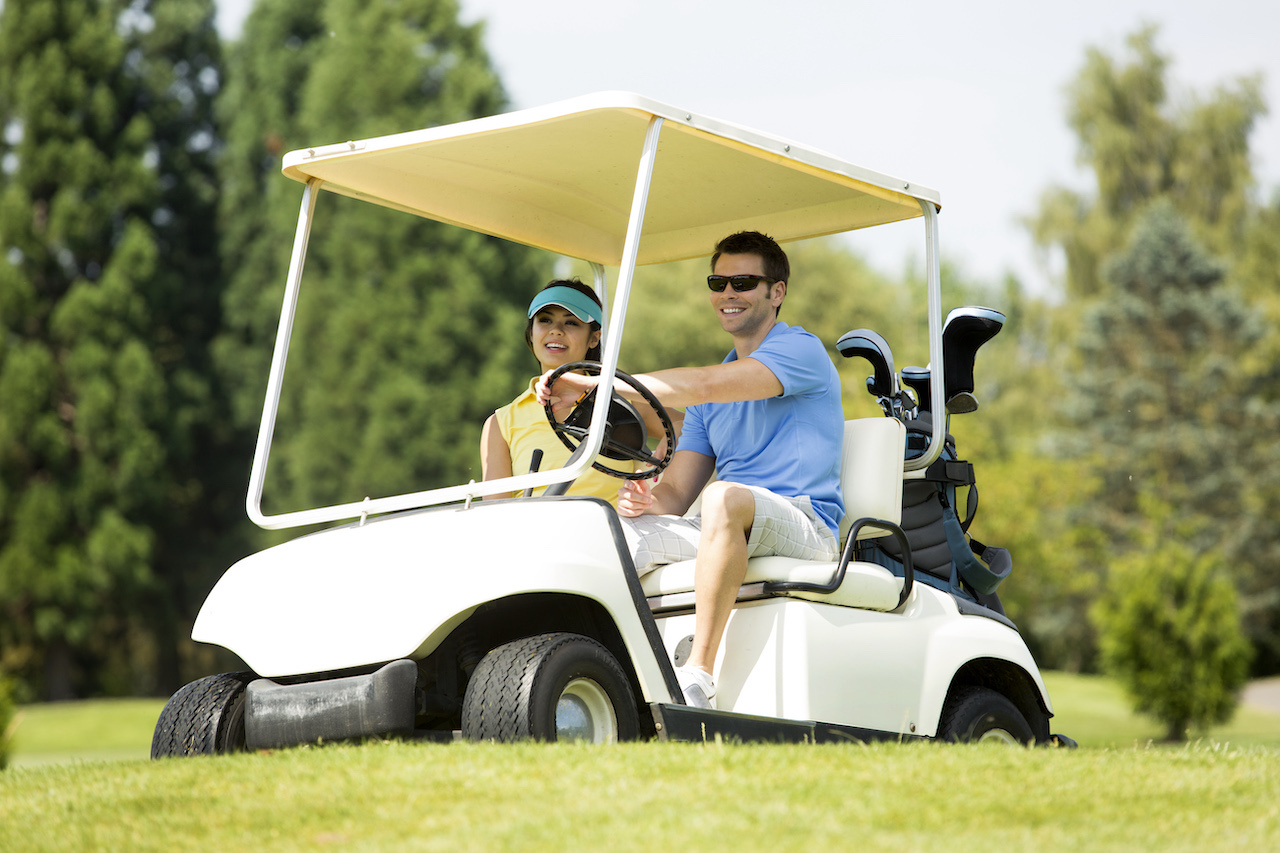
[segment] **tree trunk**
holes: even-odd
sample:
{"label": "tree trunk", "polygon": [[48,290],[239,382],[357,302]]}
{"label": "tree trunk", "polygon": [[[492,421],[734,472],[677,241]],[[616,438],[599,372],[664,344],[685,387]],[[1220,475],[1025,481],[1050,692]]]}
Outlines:
{"label": "tree trunk", "polygon": [[47,648],[44,665],[44,683],[43,698],[47,701],[63,701],[77,698],[73,682],[73,661],[70,647],[65,640],[59,639],[51,642]]}

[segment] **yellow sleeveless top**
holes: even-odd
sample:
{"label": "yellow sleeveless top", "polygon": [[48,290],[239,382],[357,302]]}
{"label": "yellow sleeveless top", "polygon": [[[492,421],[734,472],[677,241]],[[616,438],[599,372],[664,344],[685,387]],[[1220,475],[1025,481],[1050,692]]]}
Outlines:
{"label": "yellow sleeveless top", "polygon": [[[533,377],[527,390],[510,403],[495,412],[497,424],[510,452],[513,474],[528,473],[534,449],[542,449],[544,454],[539,471],[562,467],[572,453],[555,434],[547,420],[544,408],[536,399],[534,387],[538,377]],[[568,495],[581,495],[601,498],[616,506],[622,480],[602,473],[592,468],[577,479],[568,491]],[[615,460],[599,457],[603,465],[624,471],[637,471],[639,463],[629,460]],[[534,489],[534,494],[541,494],[545,489]]]}

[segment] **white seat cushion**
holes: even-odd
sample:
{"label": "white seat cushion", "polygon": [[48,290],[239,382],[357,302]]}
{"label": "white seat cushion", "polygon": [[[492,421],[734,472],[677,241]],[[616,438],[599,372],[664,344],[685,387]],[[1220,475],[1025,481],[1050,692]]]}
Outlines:
{"label": "white seat cushion", "polygon": [[[903,582],[886,569],[876,564],[852,561],[847,567],[844,581],[834,593],[786,591],[784,595],[842,606],[888,611],[897,607]],[[749,558],[745,584],[773,581],[794,581],[825,584],[833,577],[838,567],[838,562],[815,562],[775,556]],[[659,567],[641,578],[642,589],[647,597],[690,592],[694,589],[695,560],[688,560]]]}

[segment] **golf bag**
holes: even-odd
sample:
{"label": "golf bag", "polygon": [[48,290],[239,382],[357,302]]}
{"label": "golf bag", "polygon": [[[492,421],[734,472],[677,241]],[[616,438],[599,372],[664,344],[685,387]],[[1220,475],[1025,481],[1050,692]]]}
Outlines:
{"label": "golf bag", "polygon": [[[917,580],[945,588],[1004,615],[996,590],[1012,569],[1012,557],[1006,549],[985,545],[968,535],[978,508],[978,493],[972,464],[958,458],[953,437],[946,431],[943,451],[925,470],[908,473],[904,481],[901,527],[907,539]],[[873,371],[866,384],[887,415],[903,421],[907,432],[906,459],[919,458],[927,449],[933,429],[931,406],[932,375],[929,368],[906,367],[900,376],[910,392],[899,385],[888,343],[871,330],[859,329],[843,335],[836,347],[846,357],[862,356],[872,363]],[[973,393],[973,363],[978,348],[1001,329],[1005,315],[987,308],[962,308],[951,312],[943,329],[945,417],[975,411],[979,405]],[[881,564],[899,574],[903,573],[902,551],[893,536],[859,542],[857,559]],[[963,490],[964,507],[959,507],[959,490]]]}

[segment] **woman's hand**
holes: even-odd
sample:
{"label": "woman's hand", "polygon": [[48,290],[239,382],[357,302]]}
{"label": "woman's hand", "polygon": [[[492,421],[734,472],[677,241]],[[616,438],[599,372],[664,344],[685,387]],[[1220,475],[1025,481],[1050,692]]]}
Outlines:
{"label": "woman's hand", "polygon": [[544,405],[551,400],[553,414],[561,422],[580,401],[584,395],[598,385],[599,377],[570,372],[565,373],[556,380],[554,387],[548,386],[547,381],[553,371],[548,371],[540,377],[535,386],[535,393],[538,402]]}

